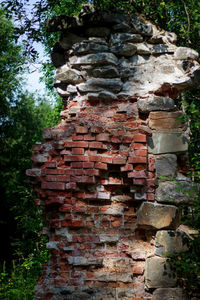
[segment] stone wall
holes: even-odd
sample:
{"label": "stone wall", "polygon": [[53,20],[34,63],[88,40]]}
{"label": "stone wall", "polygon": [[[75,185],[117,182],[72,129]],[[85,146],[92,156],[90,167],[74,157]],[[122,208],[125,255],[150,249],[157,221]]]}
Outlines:
{"label": "stone wall", "polygon": [[[53,255],[43,269],[43,274],[36,287],[36,299],[55,300],[74,299],[116,299],[131,300],[188,299],[177,286],[177,279],[166,260],[167,253],[173,253],[181,250],[187,251],[188,235],[179,227],[180,215],[179,205],[191,201],[183,191],[190,188],[191,182],[186,176],[188,168],[188,153],[189,128],[177,99],[178,94],[186,89],[197,85],[200,75],[200,68],[197,62],[198,54],[192,49],[175,46],[176,38],[175,34],[159,30],[153,25],[136,16],[131,17],[127,15],[110,12],[95,12],[91,10],[85,13],[85,6],[79,17],[57,17],[49,21],[47,27],[47,31],[61,31],[61,36],[52,53],[52,60],[57,69],[55,85],[59,94],[63,97],[64,109],[61,113],[62,122],[51,129],[45,129],[44,136],[45,142],[34,145],[33,168],[27,171],[38,197],[35,203],[42,207],[46,223],[43,233],[48,235],[49,241],[47,247]],[[180,186],[177,190],[177,183],[173,179],[179,180]]]}

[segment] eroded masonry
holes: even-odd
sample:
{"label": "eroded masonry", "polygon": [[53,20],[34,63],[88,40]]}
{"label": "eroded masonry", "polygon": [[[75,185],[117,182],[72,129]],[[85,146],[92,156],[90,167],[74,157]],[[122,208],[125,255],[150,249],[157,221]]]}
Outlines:
{"label": "eroded masonry", "polygon": [[[61,113],[61,123],[54,127],[44,131],[45,142],[34,146],[33,168],[26,173],[30,177],[37,195],[36,204],[42,207],[46,223],[45,233],[49,239],[47,247],[53,254],[43,269],[43,274],[36,287],[35,299],[53,300],[80,299],[103,300],[121,299],[125,300],[140,299],[152,300],[167,299],[188,299],[177,285],[176,275],[166,261],[166,255],[181,250],[188,250],[187,244],[188,236],[180,222],[180,214],[179,205],[190,201],[184,191],[190,187],[191,183],[187,177],[189,128],[177,98],[182,91],[198,84],[200,77],[200,67],[197,61],[198,53],[191,49],[175,46],[176,40],[175,34],[159,30],[153,25],[136,16],[115,13],[90,11],[86,13],[83,9],[79,17],[56,17],[48,22],[47,31],[61,31],[60,40],[56,43],[52,55],[52,60],[57,69],[55,85],[59,94],[63,97],[64,109]],[[180,182],[178,190],[176,181]]]}

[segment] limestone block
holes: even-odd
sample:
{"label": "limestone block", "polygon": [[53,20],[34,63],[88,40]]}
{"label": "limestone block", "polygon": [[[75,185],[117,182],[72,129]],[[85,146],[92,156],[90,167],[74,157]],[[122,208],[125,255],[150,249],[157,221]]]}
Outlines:
{"label": "limestone block", "polygon": [[56,80],[60,80],[59,81],[68,83],[75,84],[83,82],[83,80],[82,76],[81,76],[79,71],[72,69],[69,68],[68,65],[63,65],[63,66],[58,69],[57,68],[56,76]]}
{"label": "limestone block", "polygon": [[90,79],[84,83],[77,85],[78,90],[81,92],[98,92],[102,91],[107,90],[110,92],[116,93],[120,91],[122,87],[123,84],[121,80],[117,78],[115,79],[109,79],[97,78],[93,78],[95,79]]}
{"label": "limestone block", "polygon": [[110,51],[114,53],[115,55],[120,56],[131,56],[135,54],[137,49],[137,48],[134,44],[130,43],[123,44],[119,43],[120,44],[117,44],[110,48]]}
{"label": "limestone block", "polygon": [[110,30],[109,28],[105,27],[89,27],[91,28],[87,28],[85,32],[87,36],[96,37],[104,37],[109,35],[111,31]]}
{"label": "limestone block", "polygon": [[187,234],[185,232],[177,230],[178,231],[173,231],[161,230],[156,233],[155,244],[155,254],[161,256],[181,252],[185,251],[184,252],[189,250],[189,238]]}
{"label": "limestone block", "polygon": [[114,33],[116,34],[112,34],[110,39],[110,43],[113,44],[123,43],[128,42],[142,42],[143,40],[142,36],[138,34],[122,33]]}
{"label": "limestone block", "polygon": [[187,203],[191,203],[192,201],[192,196],[193,194],[190,195],[191,191],[195,188],[192,184],[191,182],[177,182],[179,183],[172,181],[166,181],[164,182],[160,182],[158,187],[156,191],[155,197],[158,202],[164,202],[178,204]]}
{"label": "limestone block", "polygon": [[85,42],[85,41],[81,43],[77,43],[72,46],[74,47],[72,47],[75,53],[76,54],[80,55],[93,53],[100,52],[104,52],[108,51],[108,46],[92,42]]}
{"label": "limestone block", "polygon": [[153,32],[153,36],[147,41],[150,43],[156,44],[163,43],[172,43],[172,44],[176,43],[177,39],[177,35],[175,33],[171,32],[164,31],[160,32],[157,29],[156,32]]}
{"label": "limestone block", "polygon": [[103,92],[95,93],[88,93],[87,95],[87,99],[91,101],[107,100],[109,101],[110,100],[117,100],[117,96],[114,94],[110,92],[106,91],[101,91]]}
{"label": "limestone block", "polygon": [[173,110],[174,106],[174,100],[170,98],[166,97],[152,97],[142,100],[138,100],[137,102],[138,108],[141,112],[145,112],[146,113],[152,111],[158,111],[156,110],[166,111]]}
{"label": "limestone block", "polygon": [[153,154],[157,154],[172,153],[186,152],[188,149],[188,137],[183,133],[170,133],[158,132],[154,132],[151,137],[148,138],[148,151]]}
{"label": "limestone block", "polygon": [[175,177],[177,170],[177,156],[173,154],[163,154],[165,155],[160,155],[156,157],[155,162],[156,176],[159,177],[161,176],[166,177]]}
{"label": "limestone block", "polygon": [[198,60],[199,54],[194,50],[190,48],[184,47],[178,47],[177,50],[176,50],[174,55],[175,59],[185,60],[188,59]]}
{"label": "limestone block", "polygon": [[101,258],[88,258],[79,256],[75,257],[69,256],[68,259],[69,264],[71,264],[77,266],[82,266],[97,265],[101,266],[103,262],[103,259]]}
{"label": "limestone block", "polygon": [[109,64],[113,65],[117,65],[118,61],[117,57],[113,54],[112,53],[102,52],[103,53],[90,54],[83,56],[79,57],[73,56],[69,58],[69,61],[72,66],[87,65],[105,65]]}
{"label": "limestone block", "polygon": [[179,223],[179,215],[177,207],[170,205],[162,205],[148,202],[144,202],[141,206],[138,211],[137,219],[137,223],[138,227],[153,229],[175,229],[178,227]]}
{"label": "limestone block", "polygon": [[98,78],[98,77],[109,78],[119,77],[119,72],[117,68],[113,66],[109,66],[110,65],[106,66],[102,66],[101,68],[97,68],[90,70],[87,71],[89,75],[91,75]]}
{"label": "limestone block", "polygon": [[146,262],[145,271],[145,283],[148,288],[159,288],[172,287],[176,286],[177,279],[176,275],[172,270],[166,258],[156,257],[150,257],[152,258],[147,258]]}
{"label": "limestone block", "polygon": [[149,123],[149,127],[153,129],[170,129],[183,128],[185,125],[182,119],[180,118],[184,115],[183,114],[181,111],[171,112],[161,112],[157,111],[155,112],[150,112],[149,119],[150,117]]}
{"label": "limestone block", "polygon": [[185,300],[189,300],[189,298],[184,292],[181,288],[159,288],[154,291],[152,300]]}
{"label": "limestone block", "polygon": [[137,49],[137,53],[141,55],[146,55],[151,54],[151,50],[150,49],[146,43],[139,43],[141,44],[136,44]]}

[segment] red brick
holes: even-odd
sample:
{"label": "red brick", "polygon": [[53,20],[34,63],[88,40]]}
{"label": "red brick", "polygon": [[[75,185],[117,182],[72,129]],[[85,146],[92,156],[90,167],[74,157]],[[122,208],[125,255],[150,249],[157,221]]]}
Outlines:
{"label": "red brick", "polygon": [[65,174],[68,175],[74,175],[74,170],[72,169],[65,169]]}
{"label": "red brick", "polygon": [[94,136],[91,134],[86,134],[88,135],[84,135],[84,140],[87,141],[94,141],[95,140],[95,136]]}
{"label": "red brick", "polygon": [[76,189],[76,183],[74,182],[69,182],[71,183],[67,183],[66,186],[66,190],[72,190]]}
{"label": "red brick", "polygon": [[127,165],[123,166],[120,168],[121,172],[123,172],[132,171],[133,169],[133,165],[131,164],[125,164]]}
{"label": "red brick", "polygon": [[103,129],[102,127],[91,127],[91,132],[94,133],[102,133]]}
{"label": "red brick", "polygon": [[122,137],[120,136],[113,136],[110,138],[110,142],[113,143],[122,143]]}
{"label": "red brick", "polygon": [[84,172],[85,175],[92,176],[99,176],[99,170],[97,169],[85,169]]}
{"label": "red brick", "polygon": [[116,164],[120,164],[118,165],[122,164],[126,164],[126,158],[122,157],[113,157],[113,162],[111,163]]}
{"label": "red brick", "polygon": [[137,171],[146,170],[146,164],[137,164],[134,166],[134,170]]}
{"label": "red brick", "polygon": [[85,183],[95,183],[95,178],[92,176],[83,176],[82,178],[82,182]]}
{"label": "red brick", "polygon": [[46,168],[56,168],[57,166],[57,162],[46,162],[45,165]]}
{"label": "red brick", "polygon": [[81,183],[82,181],[82,176],[71,176],[70,178],[71,182],[76,183]]}
{"label": "red brick", "polygon": [[155,180],[153,179],[147,179],[147,185],[150,186],[155,186]]}
{"label": "red brick", "polygon": [[88,132],[88,127],[86,126],[75,126],[75,129],[76,133],[84,134]]}
{"label": "red brick", "polygon": [[85,193],[84,199],[96,199],[97,198],[97,194],[95,193]]}
{"label": "red brick", "polygon": [[154,171],[155,169],[155,159],[153,158],[149,158],[148,161],[148,167],[149,171]]}
{"label": "red brick", "polygon": [[147,193],[147,200],[152,201],[156,200],[155,199],[155,194],[153,193]]}
{"label": "red brick", "polygon": [[75,206],[72,208],[72,212],[85,212],[85,207],[83,206]]}
{"label": "red brick", "polygon": [[75,169],[74,172],[75,170],[75,175],[84,175],[85,174],[83,169],[81,168],[79,169]]}
{"label": "red brick", "polygon": [[71,205],[67,205],[66,204],[62,205],[59,209],[59,211],[64,212],[71,212],[72,205],[71,207]]}
{"label": "red brick", "polygon": [[89,155],[89,161],[94,162],[100,162],[102,158],[101,156],[93,155]]}
{"label": "red brick", "polygon": [[109,141],[109,134],[105,133],[101,133],[97,135],[96,138],[97,141]]}
{"label": "red brick", "polygon": [[79,161],[88,161],[88,156],[80,155],[64,155],[64,161],[71,162],[76,161],[74,162]]}
{"label": "red brick", "polygon": [[146,142],[146,135],[140,134],[136,134],[138,135],[134,135],[134,142]]}
{"label": "red brick", "polygon": [[109,192],[98,192],[97,194],[97,198],[100,199],[109,200],[111,195],[111,193]]}
{"label": "red brick", "polygon": [[147,156],[147,150],[135,150],[134,152],[136,156]]}
{"label": "red brick", "polygon": [[102,149],[103,147],[103,146],[102,142],[90,142],[89,144],[89,148]]}
{"label": "red brick", "polygon": [[133,141],[133,137],[129,136],[124,136],[123,139],[123,143],[131,143]]}
{"label": "red brick", "polygon": [[76,141],[70,142],[72,141],[66,141],[65,143],[65,147],[68,148],[88,148],[88,142],[84,141]]}
{"label": "red brick", "polygon": [[72,140],[75,141],[82,141],[84,139],[83,135],[79,135],[73,134],[72,136]]}
{"label": "red brick", "polygon": [[40,151],[42,146],[42,144],[35,144],[37,145],[33,145],[32,148],[34,152],[36,151]]}
{"label": "red brick", "polygon": [[99,162],[98,162],[96,163],[95,164],[95,168],[105,170],[107,170],[107,164]]}
{"label": "red brick", "polygon": [[71,165],[71,167],[75,169],[78,168],[82,168],[83,167],[83,163],[81,162],[72,162]]}
{"label": "red brick", "polygon": [[146,184],[146,180],[144,179],[134,179],[133,182],[134,185],[145,185]]}
{"label": "red brick", "polygon": [[41,188],[43,189],[58,190],[65,190],[65,183],[61,182],[42,182]]}
{"label": "red brick", "polygon": [[72,154],[75,155],[73,154],[78,155],[83,155],[84,153],[84,149],[82,148],[72,148]]}
{"label": "red brick", "polygon": [[128,174],[128,178],[146,178],[147,177],[146,172],[142,171],[132,171],[134,172],[129,172]]}
{"label": "red brick", "polygon": [[123,183],[123,179],[111,177],[109,177],[109,179],[108,183],[112,185],[122,185]]}
{"label": "red brick", "polygon": [[48,205],[52,205],[57,204],[62,205],[64,202],[64,198],[60,197],[51,197],[53,198],[49,198],[45,200],[45,203],[48,207]]}
{"label": "red brick", "polygon": [[101,158],[101,162],[106,163],[107,163],[111,164],[112,162],[112,157],[106,156],[102,156]]}
{"label": "red brick", "polygon": [[147,148],[145,143],[145,145],[141,143],[134,143],[131,147],[131,148],[136,149],[145,149],[146,151]]}
{"label": "red brick", "polygon": [[44,170],[44,173],[48,175],[64,175],[65,173],[65,169],[63,168],[59,168],[61,169],[58,168],[56,169],[48,169]]}
{"label": "red brick", "polygon": [[70,176],[62,175],[56,175],[58,176],[51,175],[47,175],[45,179],[48,181],[57,182],[69,182],[70,178]]}
{"label": "red brick", "polygon": [[83,168],[93,168],[94,166],[94,162],[83,162]]}
{"label": "red brick", "polygon": [[135,163],[133,164],[140,163],[146,163],[147,162],[147,158],[143,156],[142,157],[136,156],[138,157],[134,156],[136,157],[129,157],[129,158],[128,162],[131,163]]}

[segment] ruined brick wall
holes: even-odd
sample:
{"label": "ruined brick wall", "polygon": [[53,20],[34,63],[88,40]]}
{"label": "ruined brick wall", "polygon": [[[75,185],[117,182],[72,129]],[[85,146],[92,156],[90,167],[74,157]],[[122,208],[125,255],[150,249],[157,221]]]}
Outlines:
{"label": "ruined brick wall", "polygon": [[199,57],[194,50],[175,46],[176,34],[161,31],[137,17],[108,12],[82,12],[79,18],[57,17],[48,23],[48,31],[61,31],[61,37],[52,54],[52,60],[57,69],[55,86],[62,97],[65,107],[61,114],[62,122],[53,128],[45,130],[44,135],[45,142],[34,146],[33,168],[26,173],[30,177],[37,195],[36,204],[42,207],[46,223],[44,233],[48,235],[49,241],[47,247],[53,255],[43,269],[43,274],[37,285],[35,299],[55,300],[76,299],[110,300],[119,299],[127,300],[138,299],[154,300],[167,299],[176,295],[176,299],[188,299],[177,286],[176,276],[166,262],[165,254],[187,249],[187,235],[179,226],[180,215],[179,204],[188,202],[188,198],[171,178],[178,180],[182,189],[188,188],[191,183],[186,176],[188,166],[187,155],[189,132],[187,125],[180,117],[183,113],[175,99],[180,92],[198,83],[200,70],[199,65],[195,60]]}

